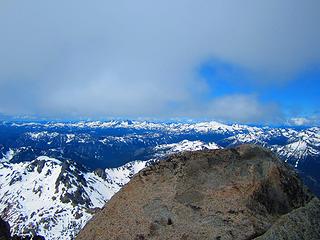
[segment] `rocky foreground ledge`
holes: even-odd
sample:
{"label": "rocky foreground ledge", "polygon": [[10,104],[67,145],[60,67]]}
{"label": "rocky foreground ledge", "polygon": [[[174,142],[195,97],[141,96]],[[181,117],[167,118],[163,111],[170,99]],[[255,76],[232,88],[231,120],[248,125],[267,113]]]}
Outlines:
{"label": "rocky foreground ledge", "polygon": [[260,147],[249,145],[244,145],[234,149],[208,150],[173,155],[153,166],[148,167],[135,176],[129,183],[108,202],[105,206],[85,227],[78,236],[77,240],[112,239],[179,239],[183,240],[194,239],[269,239],[320,239],[320,204],[319,199],[309,192],[292,169],[283,163],[269,151]]}

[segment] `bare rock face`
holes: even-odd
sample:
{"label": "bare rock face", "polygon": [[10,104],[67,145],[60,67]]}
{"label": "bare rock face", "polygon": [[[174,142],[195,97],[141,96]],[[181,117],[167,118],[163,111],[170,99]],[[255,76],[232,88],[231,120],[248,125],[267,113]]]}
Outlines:
{"label": "bare rock face", "polygon": [[[235,149],[215,150],[206,150],[172,155],[166,160],[160,162],[143,170],[137,175],[112,198],[106,205],[85,227],[78,236],[78,240],[111,239],[179,239],[183,240],[194,239],[291,239],[320,239],[320,224],[319,201],[304,186],[293,170],[289,168],[270,152],[260,147],[249,145],[244,145]],[[302,231],[306,234],[300,234],[298,238],[291,238],[295,231]]]}
{"label": "bare rock face", "polygon": [[0,218],[0,240],[9,240],[10,238],[10,228],[9,224]]}
{"label": "bare rock face", "polygon": [[0,240],[45,240],[45,238],[41,236],[37,235],[35,236],[31,236],[25,235],[27,236],[16,236],[18,235],[11,236],[10,230],[10,226],[7,222],[0,218]]}
{"label": "bare rock face", "polygon": [[285,215],[280,217],[274,225],[265,233],[260,237],[257,238],[257,240],[283,240],[288,239],[292,240],[309,239],[320,239],[320,228],[319,224],[320,214],[320,202],[318,198],[313,198],[306,206],[296,209],[289,213]]}

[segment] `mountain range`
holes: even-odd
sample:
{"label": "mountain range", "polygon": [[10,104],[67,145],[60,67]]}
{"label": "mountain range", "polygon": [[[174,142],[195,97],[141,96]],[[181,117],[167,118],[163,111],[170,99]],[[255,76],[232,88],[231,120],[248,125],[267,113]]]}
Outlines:
{"label": "mountain range", "polygon": [[168,155],[184,151],[230,148],[244,143],[257,144],[268,148],[278,155],[282,160],[296,169],[308,187],[319,196],[320,192],[320,177],[318,173],[320,169],[320,128],[265,127],[241,125],[236,124],[230,125],[214,122],[188,123],[158,123],[135,121],[110,121],[106,122],[1,122],[0,130],[0,214],[3,219],[8,221],[14,234],[25,235],[41,235],[48,239],[73,239],[76,235],[96,212],[137,173],[145,167],[160,161]]}

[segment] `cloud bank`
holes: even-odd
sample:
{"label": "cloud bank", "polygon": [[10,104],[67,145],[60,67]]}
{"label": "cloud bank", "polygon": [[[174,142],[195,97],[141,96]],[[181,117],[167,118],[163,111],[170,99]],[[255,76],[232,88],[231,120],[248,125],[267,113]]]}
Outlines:
{"label": "cloud bank", "polygon": [[272,121],[271,115],[281,117],[281,111],[275,103],[263,102],[259,99],[259,92],[243,93],[216,97],[209,94],[214,88],[214,83],[210,84],[198,72],[199,67],[211,59],[218,59],[240,68],[249,73],[252,84],[288,84],[295,75],[309,67],[320,63],[320,31],[318,25],[320,21],[320,2],[316,0],[302,1],[295,0],[274,1],[242,1],[198,0],[154,1],[140,0],[104,1],[100,0],[90,1],[49,1],[33,0],[29,1],[1,1],[0,6],[0,27],[1,31],[0,50],[0,112],[7,114],[26,114],[59,117],[75,117],[79,116],[100,117],[106,116],[141,117],[179,117],[188,116],[202,118],[218,118],[223,120],[247,122]]}

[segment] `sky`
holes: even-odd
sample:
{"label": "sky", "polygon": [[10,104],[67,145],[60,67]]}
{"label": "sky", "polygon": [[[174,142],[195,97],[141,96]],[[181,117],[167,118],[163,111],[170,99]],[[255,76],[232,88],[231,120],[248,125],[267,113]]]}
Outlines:
{"label": "sky", "polygon": [[28,116],[37,118],[66,119],[88,118],[93,119],[115,118],[176,119],[215,120],[233,123],[310,125],[320,125],[319,89],[320,85],[320,0],[294,0],[243,1],[229,0],[163,0],[159,1],[137,0],[91,0],[46,1],[40,0],[1,0],[0,5],[0,116]]}

